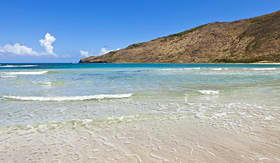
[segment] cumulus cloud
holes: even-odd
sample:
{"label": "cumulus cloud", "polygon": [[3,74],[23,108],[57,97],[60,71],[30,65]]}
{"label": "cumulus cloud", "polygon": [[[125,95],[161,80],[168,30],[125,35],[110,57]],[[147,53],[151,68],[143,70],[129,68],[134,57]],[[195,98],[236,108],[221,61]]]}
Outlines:
{"label": "cumulus cloud", "polygon": [[83,57],[89,57],[89,52],[88,51],[80,50],[80,55]]}
{"label": "cumulus cloud", "polygon": [[38,52],[34,50],[31,48],[19,43],[11,44],[7,44],[1,47],[0,45],[0,54],[5,55],[9,55],[9,54],[21,56],[38,56],[49,55],[56,56],[55,52],[54,54],[54,50],[53,43],[55,42],[56,38],[50,34],[48,33],[46,33],[45,38],[40,40],[39,39],[40,44],[44,49],[46,51],[40,52]]}
{"label": "cumulus cloud", "polygon": [[110,50],[104,47],[102,48],[101,48],[98,54],[90,54],[88,51],[84,50],[80,50],[80,56],[83,57],[95,56],[99,56],[110,52],[112,51],[121,50],[119,48],[117,49],[112,49]]}
{"label": "cumulus cloud", "polygon": [[99,53],[99,55],[102,55],[110,52],[113,51],[119,50],[119,48],[114,50],[109,50],[104,47],[102,48],[101,49]]}
{"label": "cumulus cloud", "polygon": [[40,40],[40,45],[45,49],[46,53],[51,54],[49,55],[54,55],[54,56],[56,55],[53,50],[54,49],[53,44],[55,42],[56,38],[49,33],[46,33],[45,38]]}
{"label": "cumulus cloud", "polygon": [[39,53],[33,50],[33,49],[26,46],[22,45],[18,43],[13,44],[15,45],[7,44],[2,47],[0,47],[0,53],[7,54],[22,55],[20,56],[27,55],[32,56],[36,56],[40,55]]}
{"label": "cumulus cloud", "polygon": [[102,48],[101,49],[99,53],[99,55],[102,55],[107,53],[111,51],[112,50],[109,50],[104,47]]}

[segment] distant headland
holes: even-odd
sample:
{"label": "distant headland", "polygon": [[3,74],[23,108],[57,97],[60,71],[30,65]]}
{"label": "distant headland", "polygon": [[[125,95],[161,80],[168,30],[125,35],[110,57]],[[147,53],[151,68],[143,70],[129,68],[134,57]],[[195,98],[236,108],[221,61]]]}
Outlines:
{"label": "distant headland", "polygon": [[80,63],[271,63],[280,62],[280,11],[278,11],[273,13],[266,15],[248,19],[240,20],[232,22],[216,22],[204,25],[179,33],[159,38],[146,42],[133,44],[123,49],[112,51],[101,56],[93,56],[86,58],[80,60]]}

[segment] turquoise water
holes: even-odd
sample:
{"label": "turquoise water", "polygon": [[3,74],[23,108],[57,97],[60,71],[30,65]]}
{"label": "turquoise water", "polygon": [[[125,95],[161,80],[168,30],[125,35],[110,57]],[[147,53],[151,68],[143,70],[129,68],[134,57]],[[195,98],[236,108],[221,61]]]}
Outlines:
{"label": "turquoise water", "polygon": [[242,64],[65,64],[61,63],[49,64],[0,64],[0,126],[27,125],[54,122],[65,122],[73,120],[80,120],[139,115],[183,115],[189,118],[194,118],[216,124],[223,124],[234,123],[243,124],[242,121],[259,122],[269,122],[278,126],[280,114],[280,106],[279,102],[280,96],[280,65]]}

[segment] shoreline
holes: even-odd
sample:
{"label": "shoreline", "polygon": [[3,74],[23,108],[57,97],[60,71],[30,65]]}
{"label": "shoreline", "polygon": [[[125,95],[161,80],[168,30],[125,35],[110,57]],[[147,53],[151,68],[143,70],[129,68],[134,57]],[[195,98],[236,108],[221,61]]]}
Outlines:
{"label": "shoreline", "polygon": [[86,62],[82,63],[77,63],[80,64],[218,64],[216,65],[223,64],[262,64],[266,65],[267,64],[276,65],[280,64],[280,62],[263,63],[262,62],[248,63],[241,63],[243,62],[237,63],[213,63],[209,62],[205,63],[204,62],[198,63],[181,63],[165,62],[167,63],[163,62],[165,63],[161,62],[115,62],[109,63],[111,62],[102,63]]}
{"label": "shoreline", "polygon": [[[27,71],[22,69],[21,76],[13,79],[3,80],[1,94],[5,95],[11,92],[14,96],[10,99],[1,98],[0,155],[0,162],[101,162],[126,162],[130,163],[141,162],[211,162],[215,163],[234,162],[280,162],[280,138],[279,81],[279,66],[243,65],[151,65],[100,65],[110,69],[94,69],[95,65],[79,65],[93,68],[81,70],[73,65],[66,67],[72,69],[55,69],[53,73],[43,73],[39,75],[27,76]],[[130,98],[94,100],[97,94],[124,94]],[[57,82],[61,82],[48,87],[42,86],[41,82]],[[168,69],[173,67],[192,67],[187,69],[181,68],[175,71]],[[159,71],[151,67],[168,67]],[[240,67],[240,69],[232,70],[226,67]],[[88,100],[88,95],[94,95],[93,100]],[[28,74],[33,74],[39,71],[28,71]],[[113,68],[115,67],[128,68],[123,70]],[[207,69],[198,69],[194,67],[207,67]],[[150,69],[147,71],[137,67],[141,67]],[[17,71],[9,71],[9,73],[20,73]],[[134,93],[131,97],[125,93]]]}
{"label": "shoreline", "polygon": [[22,160],[22,162],[89,162],[93,161],[98,162],[148,162],[223,162],[257,162],[264,161],[271,162],[280,161],[279,140],[280,131],[274,128],[270,128],[254,127],[249,133],[243,132],[237,129],[227,129],[217,128],[197,120],[182,118],[177,119],[152,119],[126,122],[122,121],[105,125],[93,125],[90,121],[82,123],[73,123],[62,126],[44,127],[45,126],[38,127],[37,131],[30,128],[26,130],[16,130],[7,137],[2,133],[0,137],[0,160],[4,162]]}
{"label": "shoreline", "polygon": [[[207,63],[202,62],[200,63],[174,63],[168,62],[164,63],[160,62],[150,62],[152,63],[144,62],[118,62],[108,63],[110,62],[106,63],[92,63],[88,62],[82,63],[70,63],[72,62],[66,63],[59,63],[61,62],[55,63],[37,63],[33,62],[35,63],[0,63],[0,65],[22,65],[39,64],[218,64],[216,65],[223,64],[256,64],[273,65],[280,65],[280,62],[269,62],[265,63],[267,62],[261,63],[263,62],[247,63],[241,63],[243,62],[237,63],[209,63],[211,62]],[[2,67],[5,68],[9,68],[7,67]],[[34,68],[36,68],[35,65]]]}

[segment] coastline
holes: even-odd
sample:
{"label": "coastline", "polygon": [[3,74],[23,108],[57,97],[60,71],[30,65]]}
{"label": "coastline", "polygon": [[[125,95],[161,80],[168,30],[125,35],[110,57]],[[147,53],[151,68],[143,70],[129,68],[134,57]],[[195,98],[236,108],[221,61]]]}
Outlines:
{"label": "coastline", "polygon": [[63,125],[42,126],[35,129],[29,126],[28,130],[18,129],[10,132],[14,133],[5,138],[5,134],[1,134],[0,138],[1,142],[0,151],[0,160],[4,162],[14,160],[22,160],[22,162],[40,162],[44,161],[49,162],[102,162],[106,161],[113,162],[140,162],[221,162],[259,162],[261,161],[272,162],[280,161],[280,152],[278,147],[280,144],[278,137],[280,133],[279,129],[253,127],[251,131],[247,133],[236,129],[226,129],[216,128],[208,124],[203,123],[198,120],[191,120],[183,118],[173,118],[169,119],[160,119],[133,121],[128,122],[122,121],[100,125],[95,125],[90,121],[79,123],[72,122],[72,124]]}
{"label": "coastline", "polygon": [[250,63],[244,62],[217,62],[219,63],[215,62],[184,62],[186,63],[179,62],[175,63],[177,62],[103,62],[105,63],[97,62],[79,62],[79,64],[262,64],[267,65],[271,64],[272,65],[276,65],[280,64],[280,62],[254,62]]}
{"label": "coastline", "polygon": [[280,163],[280,1],[211,1],[136,1],[61,1],[2,1],[2,20],[0,46],[0,163]]}
{"label": "coastline", "polygon": [[[53,69],[40,70],[40,64],[38,66],[29,70],[22,68],[5,70],[4,74],[15,74],[15,78],[1,78],[2,84],[1,94],[0,149],[0,162],[121,162],[156,162],[222,162],[279,162],[280,132],[279,88],[280,72],[279,66],[243,65],[212,65],[202,64],[200,69],[197,65],[140,65],[91,65],[87,64],[81,65],[68,64],[61,68],[61,64],[53,64]],[[8,92],[13,92],[12,96],[5,97]],[[33,88],[32,92],[25,92]]]}
{"label": "coastline", "polygon": [[279,65],[280,63],[251,63],[254,64],[259,64],[270,65],[268,64],[275,65]]}

